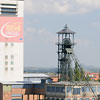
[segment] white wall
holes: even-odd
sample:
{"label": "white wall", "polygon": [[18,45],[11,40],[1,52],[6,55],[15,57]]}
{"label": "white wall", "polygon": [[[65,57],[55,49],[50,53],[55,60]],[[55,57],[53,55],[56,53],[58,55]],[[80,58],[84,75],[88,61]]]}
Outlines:
{"label": "white wall", "polygon": [[[5,43],[3,42],[1,43],[0,44],[0,81],[22,81],[23,79],[23,43],[13,43],[13,47],[12,45],[11,47],[12,42],[11,44],[9,41],[8,46],[5,46]],[[14,58],[12,59],[11,57],[13,54]],[[8,59],[4,57],[7,56],[8,56]],[[12,60],[14,64],[11,64]],[[8,64],[5,63],[8,62]],[[7,67],[8,69],[9,70],[6,69]],[[13,68],[13,70],[10,69]]]}

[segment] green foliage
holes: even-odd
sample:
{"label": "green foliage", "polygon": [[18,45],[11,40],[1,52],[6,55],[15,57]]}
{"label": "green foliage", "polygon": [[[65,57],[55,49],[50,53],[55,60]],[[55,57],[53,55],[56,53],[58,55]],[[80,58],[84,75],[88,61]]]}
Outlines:
{"label": "green foliage", "polygon": [[88,74],[86,76],[86,80],[88,81],[92,81],[91,80]]}
{"label": "green foliage", "polygon": [[100,82],[100,69],[99,72],[99,77],[98,81]]}
{"label": "green foliage", "polygon": [[81,75],[77,62],[75,63],[74,76],[74,80],[76,81],[80,81]]}
{"label": "green foliage", "polygon": [[75,63],[74,76],[74,81],[85,81],[86,79],[85,80],[84,69],[83,68],[79,68],[79,66],[77,62]]}

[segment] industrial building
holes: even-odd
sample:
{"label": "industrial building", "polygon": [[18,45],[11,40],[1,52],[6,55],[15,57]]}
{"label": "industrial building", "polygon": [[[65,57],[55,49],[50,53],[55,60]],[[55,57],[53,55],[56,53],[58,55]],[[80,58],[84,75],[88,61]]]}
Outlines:
{"label": "industrial building", "polygon": [[[88,83],[91,85],[91,89],[89,86],[87,82],[86,81],[84,82],[85,81],[81,82],[83,81],[79,82],[71,82],[61,81],[63,82],[51,83],[46,84],[46,99],[49,100],[97,100],[92,91],[93,90],[96,95],[99,96],[100,94],[100,82],[94,82],[92,81]],[[99,100],[100,100],[100,98],[98,99]]]}
{"label": "industrial building", "polygon": [[[73,52],[74,42],[74,34],[76,33],[68,29],[67,24],[64,29],[57,33],[58,35],[58,78],[56,77],[55,82],[52,82],[52,77],[51,79],[48,75],[42,74],[24,74],[23,76],[23,60],[24,56],[23,54],[24,52],[23,47],[24,43],[23,30],[23,21],[24,15],[23,11],[24,7],[24,0],[0,0],[0,100],[49,100],[100,100],[100,99],[97,99],[97,95],[99,98],[100,92],[100,83],[98,82],[86,82],[80,81],[82,82],[76,82],[72,80],[71,60],[73,59],[74,62],[78,62]],[[60,82],[56,82],[56,81],[58,81]]]}
{"label": "industrial building", "polygon": [[24,0],[0,0],[0,81],[23,81],[23,57],[24,59],[23,50],[24,39],[23,36],[23,20],[24,12],[23,14],[24,6]]}

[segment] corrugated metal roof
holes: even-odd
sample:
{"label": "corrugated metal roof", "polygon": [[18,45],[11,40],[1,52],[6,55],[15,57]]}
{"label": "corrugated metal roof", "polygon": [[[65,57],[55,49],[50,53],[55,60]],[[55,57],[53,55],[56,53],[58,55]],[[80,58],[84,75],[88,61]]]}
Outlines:
{"label": "corrugated metal roof", "polygon": [[49,78],[50,76],[46,74],[42,73],[25,73],[24,76],[24,78],[28,77],[29,79],[29,77],[34,78]]}
{"label": "corrugated metal roof", "polygon": [[7,85],[16,85],[29,84],[40,84],[42,82],[38,81],[11,81],[13,82],[9,81],[2,81],[4,82],[0,82],[1,83]]}
{"label": "corrugated metal roof", "polygon": [[[86,85],[88,83],[85,81],[79,81],[81,82],[77,81],[72,82],[64,81],[60,81],[62,82],[51,83],[47,83],[53,85],[53,84],[56,85],[71,85],[69,86],[73,85],[71,86],[76,85]],[[99,85],[100,85],[100,82],[89,81],[90,86],[91,85],[96,85],[94,84]]]}

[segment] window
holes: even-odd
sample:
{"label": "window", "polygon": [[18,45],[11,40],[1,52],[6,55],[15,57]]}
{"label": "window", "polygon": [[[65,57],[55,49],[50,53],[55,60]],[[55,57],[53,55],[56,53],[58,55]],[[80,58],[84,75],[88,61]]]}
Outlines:
{"label": "window", "polygon": [[16,16],[17,13],[15,12],[13,12],[1,11],[1,15],[6,16]]}
{"label": "window", "polygon": [[82,98],[80,98],[80,100],[85,100]]}
{"label": "window", "polygon": [[6,54],[5,59],[8,59],[8,56]]}
{"label": "window", "polygon": [[13,69],[15,68],[11,67],[11,71],[13,71]]}
{"label": "window", "polygon": [[89,98],[87,98],[84,100],[89,100]]}
{"label": "window", "polygon": [[50,92],[50,86],[47,86],[47,92]]}
{"label": "window", "polygon": [[8,45],[8,43],[5,43],[5,47],[9,46]]}
{"label": "window", "polygon": [[[86,87],[86,92],[90,92],[90,91],[89,87]],[[87,100],[88,100],[88,99],[87,98]]]}
{"label": "window", "polygon": [[51,88],[52,93],[53,91],[54,93],[56,89],[53,85]]}
{"label": "window", "polygon": [[73,94],[80,94],[80,88],[74,88],[73,90]]}
{"label": "window", "polygon": [[65,88],[63,87],[61,87],[61,92],[64,93],[65,92]]}
{"label": "window", "polygon": [[32,88],[33,85],[29,84],[26,84],[22,85],[12,85],[12,88]]}
{"label": "window", "polygon": [[89,87],[82,87],[82,92],[90,92],[90,91]]}
{"label": "window", "polygon": [[11,57],[12,61],[14,58],[14,56],[12,54]]}
{"label": "window", "polygon": [[55,100],[53,97],[51,100]]}
{"label": "window", "polygon": [[56,92],[60,92],[60,87],[56,87]]}
{"label": "window", "polygon": [[16,6],[16,4],[0,4],[3,6]]}
{"label": "window", "polygon": [[21,97],[23,95],[21,94],[12,94],[12,97]]}
{"label": "window", "polygon": [[77,98],[73,98],[73,100],[77,100]]}
{"label": "window", "polygon": [[14,45],[14,43],[11,43],[12,48]]}
{"label": "window", "polygon": [[96,91],[96,86],[92,86],[92,89],[95,93]]}
{"label": "window", "polygon": [[72,93],[72,87],[67,87],[67,93]]}
{"label": "window", "polygon": [[9,62],[5,61],[5,65],[8,65],[8,63]]}
{"label": "window", "polygon": [[14,65],[14,63],[15,62],[11,61],[11,65]]}
{"label": "window", "polygon": [[8,71],[8,67],[5,67],[5,71]]}
{"label": "window", "polygon": [[67,100],[72,100],[69,98],[67,98]]}
{"label": "window", "polygon": [[98,92],[100,92],[100,86],[98,86],[97,89]]}
{"label": "window", "polygon": [[5,11],[12,12],[16,12],[16,8],[1,8],[1,11]]}

